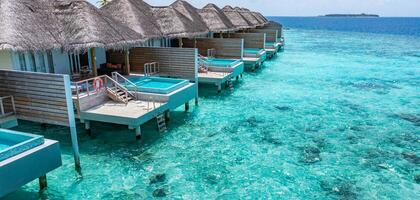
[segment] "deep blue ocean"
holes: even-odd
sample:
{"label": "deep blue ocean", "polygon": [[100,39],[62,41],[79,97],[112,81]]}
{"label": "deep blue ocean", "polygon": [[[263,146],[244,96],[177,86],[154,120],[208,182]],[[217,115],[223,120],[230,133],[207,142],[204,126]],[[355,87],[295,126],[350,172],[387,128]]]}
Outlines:
{"label": "deep blue ocean", "polygon": [[420,17],[415,18],[393,17],[367,18],[336,17],[269,17],[269,19],[275,21],[280,22],[287,28],[304,29],[337,31],[358,32],[376,33],[391,34],[410,35],[415,36],[420,36]]}
{"label": "deep blue ocean", "polygon": [[82,124],[78,124],[79,141],[83,176],[75,173],[68,128],[48,125],[46,129],[38,124],[21,122],[17,130],[38,134],[60,141],[64,166],[48,174],[49,187],[41,196],[38,192],[38,182],[34,181],[6,197],[7,200],[48,199],[153,199],[157,193],[167,199],[286,199],[353,200],[362,199],[396,200],[400,199],[419,200],[420,194],[420,18],[302,18],[280,17],[273,19],[285,25],[284,35],[286,42],[284,50],[254,73],[245,73],[242,79],[234,83],[234,91],[226,90],[218,95],[214,86],[199,86],[200,106],[191,106],[190,112],[184,112],[183,107],[171,113],[171,120],[168,124],[168,132],[160,135],[156,130],[156,122],[152,121],[142,126],[142,141],[134,141],[134,132],[121,125],[92,123],[93,137],[87,135]]}

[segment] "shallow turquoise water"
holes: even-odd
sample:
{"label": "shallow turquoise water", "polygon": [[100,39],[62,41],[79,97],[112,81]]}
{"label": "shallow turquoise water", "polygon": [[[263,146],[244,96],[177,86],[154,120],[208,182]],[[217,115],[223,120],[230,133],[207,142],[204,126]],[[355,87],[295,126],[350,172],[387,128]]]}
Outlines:
{"label": "shallow turquoise water", "polygon": [[[420,51],[420,39],[415,37],[323,31],[287,30],[286,35],[287,45],[285,51],[271,61],[266,62],[264,68],[258,72],[247,74],[235,86],[234,93],[227,90],[219,96],[213,87],[201,88],[199,108],[192,106],[190,112],[177,111],[173,113],[168,132],[159,136],[152,122],[143,127],[144,135],[142,143],[134,141],[134,134],[122,126],[99,124],[92,124],[94,138],[88,138],[80,125],[79,134],[83,176],[79,176],[74,171],[68,131],[65,127],[49,126],[44,130],[37,124],[23,123],[19,130],[44,134],[48,138],[60,139],[62,147],[64,166],[48,175],[49,189],[40,198],[59,199],[141,199],[152,198],[156,189],[163,188],[168,199],[325,199],[419,199],[420,193],[420,128]],[[5,199],[38,199],[37,181],[10,195]],[[150,183],[150,177],[163,172],[165,176],[161,182]]]}

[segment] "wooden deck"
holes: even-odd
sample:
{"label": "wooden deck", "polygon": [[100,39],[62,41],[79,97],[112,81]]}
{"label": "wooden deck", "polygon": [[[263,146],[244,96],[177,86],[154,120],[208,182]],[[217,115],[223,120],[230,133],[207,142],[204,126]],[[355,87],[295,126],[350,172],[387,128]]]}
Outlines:
{"label": "wooden deck", "polygon": [[230,73],[220,72],[215,72],[209,71],[206,73],[201,73],[197,74],[199,75],[199,81],[201,77],[202,78],[206,78],[219,79],[223,79],[228,77],[229,75],[230,77]]}
{"label": "wooden deck", "polygon": [[245,65],[245,69],[248,71],[255,71],[256,68],[260,67],[264,63],[267,58],[267,53],[266,51],[259,57],[245,57],[244,56],[243,61]]}
{"label": "wooden deck", "polygon": [[129,118],[136,119],[146,114],[151,111],[152,111],[161,107],[164,103],[151,102],[143,101],[132,101],[127,103],[129,104],[120,103],[113,101],[108,101],[101,105],[96,106],[85,111],[82,112],[87,113],[99,115],[110,116]]}
{"label": "wooden deck", "polygon": [[[205,73],[199,73],[198,75],[199,83],[209,84],[213,84],[218,87],[218,92],[221,92],[222,86],[222,84],[226,83],[232,79],[236,78],[237,81],[241,76],[242,78],[242,74],[244,71],[244,62],[240,62],[234,66],[230,67],[209,67],[209,71]],[[213,71],[215,70],[220,70],[218,71]]]}

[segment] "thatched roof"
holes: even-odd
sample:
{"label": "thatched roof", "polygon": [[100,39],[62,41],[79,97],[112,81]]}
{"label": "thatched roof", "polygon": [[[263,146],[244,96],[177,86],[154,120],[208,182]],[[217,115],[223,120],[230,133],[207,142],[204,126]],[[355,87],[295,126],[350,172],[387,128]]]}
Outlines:
{"label": "thatched roof", "polygon": [[45,2],[41,0],[0,0],[0,50],[5,50],[24,51],[28,50],[33,51],[38,51],[56,48],[60,48],[61,44],[53,33],[55,30],[53,26],[55,24],[44,10],[46,6]]}
{"label": "thatched roof", "polygon": [[283,27],[283,25],[277,22],[273,21],[269,21],[267,25],[267,26],[272,27]]}
{"label": "thatched roof", "polygon": [[84,0],[57,0],[53,2],[49,1],[53,5],[52,11],[57,18],[57,19],[62,26],[61,36],[65,43],[63,49],[67,51],[82,51],[94,47],[102,47],[108,49],[121,49],[138,44],[145,41],[145,37],[113,19],[100,11],[100,10],[91,4]]}
{"label": "thatched roof", "polygon": [[116,20],[137,32],[141,34],[150,39],[163,37],[163,33],[160,31],[158,23],[153,14],[152,9],[150,5],[141,0],[114,0],[109,3],[100,9],[104,12],[104,13],[110,15]]}
{"label": "thatched roof", "polygon": [[145,37],[138,33],[121,24],[104,14],[97,8],[86,1],[82,0],[0,0],[0,27],[2,30],[0,33],[0,50],[5,49],[17,51],[41,51],[53,49],[60,49],[64,51],[85,51],[90,48],[97,47],[120,49],[139,44],[145,40]]}
{"label": "thatched roof", "polygon": [[193,37],[204,34],[210,32],[206,25],[202,20],[200,15],[198,14],[197,9],[185,1],[181,0],[178,0],[169,6],[163,7],[152,7],[153,14],[157,20],[160,29],[166,37]]}
{"label": "thatched roof", "polygon": [[259,22],[259,23],[263,25],[268,23],[267,19],[260,13],[258,12],[251,12],[254,16]]}
{"label": "thatched roof", "polygon": [[231,23],[235,25],[236,28],[240,29],[245,28],[250,28],[254,26],[248,22],[240,13],[235,10],[230,6],[225,6],[222,10],[225,15],[226,15],[231,22]]}
{"label": "thatched roof", "polygon": [[202,19],[206,24],[210,31],[214,32],[229,31],[233,31],[238,29],[231,23],[231,22],[221,9],[214,4],[207,4],[206,6],[199,10],[198,11]]}
{"label": "thatched roof", "polygon": [[258,12],[257,13],[263,20],[264,18],[264,20],[267,24],[269,21],[265,16]]}
{"label": "thatched roof", "polygon": [[247,20],[248,23],[254,27],[257,26],[262,25],[259,22],[254,16],[248,9],[238,8],[240,7],[236,7],[233,9],[240,13],[245,20]]}

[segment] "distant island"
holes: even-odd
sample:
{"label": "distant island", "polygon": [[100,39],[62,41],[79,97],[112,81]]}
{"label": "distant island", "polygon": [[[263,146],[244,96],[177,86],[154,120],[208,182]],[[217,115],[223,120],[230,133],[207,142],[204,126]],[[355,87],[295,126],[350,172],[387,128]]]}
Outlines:
{"label": "distant island", "polygon": [[373,14],[367,14],[364,13],[360,14],[328,14],[321,17],[380,17],[379,15]]}

